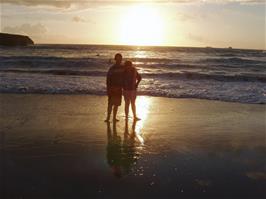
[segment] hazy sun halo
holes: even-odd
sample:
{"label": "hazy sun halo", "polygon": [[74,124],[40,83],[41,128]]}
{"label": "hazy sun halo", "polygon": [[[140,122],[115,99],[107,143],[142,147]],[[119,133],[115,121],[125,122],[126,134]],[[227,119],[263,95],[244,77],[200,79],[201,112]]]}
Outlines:
{"label": "hazy sun halo", "polygon": [[118,29],[120,32],[121,43],[128,45],[162,45],[164,38],[164,34],[163,36],[164,30],[163,17],[159,11],[154,7],[147,5],[137,5],[126,9],[124,14],[122,17],[120,26]]}

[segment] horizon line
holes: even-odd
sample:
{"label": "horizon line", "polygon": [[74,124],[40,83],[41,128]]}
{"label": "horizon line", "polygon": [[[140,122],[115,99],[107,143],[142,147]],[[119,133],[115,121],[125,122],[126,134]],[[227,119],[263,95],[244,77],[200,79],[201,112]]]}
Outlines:
{"label": "horizon line", "polygon": [[219,49],[228,49],[232,48],[232,50],[251,50],[264,51],[266,50],[266,46],[264,49],[248,48],[242,48],[236,47],[234,48],[233,46],[223,47],[207,46],[186,46],[168,45],[139,45],[121,44],[107,44],[95,43],[97,44],[89,43],[34,43],[34,45],[87,45],[104,46],[120,46],[137,47],[156,47],[181,48],[202,48]]}

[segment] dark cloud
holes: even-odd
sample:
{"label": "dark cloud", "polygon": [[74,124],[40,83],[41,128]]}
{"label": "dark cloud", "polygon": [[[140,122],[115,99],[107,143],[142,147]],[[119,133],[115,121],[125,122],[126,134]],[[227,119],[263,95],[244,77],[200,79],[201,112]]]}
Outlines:
{"label": "dark cloud", "polygon": [[0,2],[5,3],[13,4],[17,5],[34,6],[49,6],[61,8],[68,8],[76,1],[72,0],[64,1],[65,0],[60,1],[62,0],[3,0]]}
{"label": "dark cloud", "polygon": [[1,3],[6,3],[19,5],[34,6],[48,6],[60,8],[69,8],[73,7],[86,8],[93,5],[105,4],[109,5],[113,4],[132,3],[141,2],[162,3],[188,3],[201,2],[222,3],[228,3],[232,2],[243,3],[265,3],[265,0],[153,0],[155,1],[149,0],[1,0]]}
{"label": "dark cloud", "polygon": [[88,22],[82,17],[78,16],[74,16],[72,19],[72,21],[77,22],[77,23],[80,22]]}
{"label": "dark cloud", "polygon": [[82,16],[73,16],[72,19],[73,22],[80,23],[89,23],[96,24],[96,22],[89,19],[85,18]]}

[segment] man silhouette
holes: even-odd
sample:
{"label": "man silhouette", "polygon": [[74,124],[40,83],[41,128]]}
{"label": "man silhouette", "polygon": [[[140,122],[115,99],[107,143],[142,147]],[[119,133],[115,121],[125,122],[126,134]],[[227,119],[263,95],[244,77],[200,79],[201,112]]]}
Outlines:
{"label": "man silhouette", "polygon": [[121,66],[122,60],[122,55],[119,53],[117,53],[114,58],[116,62],[113,66],[111,66],[107,74],[106,84],[107,88],[108,99],[107,116],[105,122],[108,122],[110,119],[110,117],[113,109],[113,120],[114,122],[119,121],[116,117],[118,109],[118,105],[119,107],[121,105],[122,93],[123,81],[123,77],[124,69],[122,65]]}

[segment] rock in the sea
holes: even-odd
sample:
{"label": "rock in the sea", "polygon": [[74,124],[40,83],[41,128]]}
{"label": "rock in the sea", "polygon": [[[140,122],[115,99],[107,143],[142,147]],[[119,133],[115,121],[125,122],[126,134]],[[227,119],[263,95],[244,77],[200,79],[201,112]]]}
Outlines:
{"label": "rock in the sea", "polygon": [[32,45],[34,44],[33,40],[28,37],[28,36],[12,34],[2,33],[0,33],[0,45],[9,46],[21,46]]}

